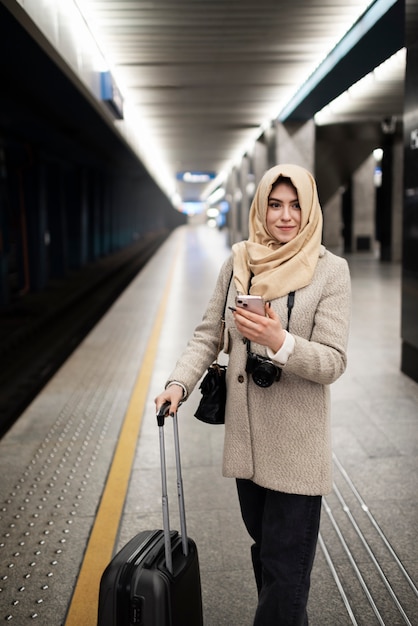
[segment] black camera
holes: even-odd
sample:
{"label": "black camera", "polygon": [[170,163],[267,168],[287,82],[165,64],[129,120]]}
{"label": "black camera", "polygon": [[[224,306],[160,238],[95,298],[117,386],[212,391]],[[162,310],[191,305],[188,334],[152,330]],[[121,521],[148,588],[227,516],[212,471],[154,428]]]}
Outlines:
{"label": "black camera", "polygon": [[253,381],[259,386],[265,388],[280,380],[282,370],[268,359],[266,358],[248,351],[247,355],[246,372],[252,375]]}

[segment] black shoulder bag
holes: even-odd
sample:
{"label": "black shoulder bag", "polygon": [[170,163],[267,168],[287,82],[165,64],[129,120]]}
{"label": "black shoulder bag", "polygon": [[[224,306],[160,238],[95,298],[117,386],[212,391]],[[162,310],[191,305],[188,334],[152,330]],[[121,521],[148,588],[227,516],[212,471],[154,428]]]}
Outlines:
{"label": "black shoulder bag", "polygon": [[[224,424],[225,420],[226,388],[226,372],[227,366],[218,364],[218,356],[208,369],[206,374],[201,383],[199,388],[202,394],[202,398],[194,415],[200,421],[210,424]],[[221,327],[218,345],[218,355],[220,351],[225,327],[225,318],[226,304],[230,285],[232,278],[232,272],[226,292],[224,306],[221,321]]]}

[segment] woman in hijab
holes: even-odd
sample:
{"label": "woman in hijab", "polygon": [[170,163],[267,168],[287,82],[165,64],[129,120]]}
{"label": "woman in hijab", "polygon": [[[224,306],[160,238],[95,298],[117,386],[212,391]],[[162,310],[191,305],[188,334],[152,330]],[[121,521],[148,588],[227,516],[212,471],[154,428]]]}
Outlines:
{"label": "woman in hijab", "polygon": [[[322,214],[314,178],[302,167],[284,163],[268,170],[259,183],[250,210],[248,240],[233,245],[231,257],[222,265],[214,293],[203,318],[166,384],[165,390],[155,399],[157,408],[170,401],[170,414],[187,398],[218,352],[220,320],[226,297],[227,305],[222,348],[228,354],[227,385],[223,474],[236,479],[243,522],[253,540],[252,559],[258,595],[254,626],[304,626],[308,624],[307,607],[310,580],[320,523],[321,497],[332,490],[332,471],[329,386],[345,371],[350,309],[350,279],[347,262],[321,246]],[[263,296],[265,303],[265,316],[235,306],[237,293]]]}

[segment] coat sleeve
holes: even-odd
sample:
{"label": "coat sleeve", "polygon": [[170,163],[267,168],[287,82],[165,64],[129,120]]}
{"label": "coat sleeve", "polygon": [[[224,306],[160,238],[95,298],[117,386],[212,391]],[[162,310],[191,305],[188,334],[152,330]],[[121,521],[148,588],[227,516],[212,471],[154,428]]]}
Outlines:
{"label": "coat sleeve", "polygon": [[341,376],[346,369],[347,361],[347,354],[346,354],[351,313],[351,287],[349,270],[347,262],[339,257],[334,257],[334,261],[327,274],[321,293],[315,313],[311,335],[309,339],[295,335],[295,345],[294,350],[285,367],[287,371],[319,384],[331,384]]}
{"label": "coat sleeve", "polygon": [[216,285],[200,324],[195,328],[193,336],[187,345],[185,350],[178,360],[166,383],[166,387],[170,382],[176,381],[182,383],[186,389],[188,397],[205,371],[217,356],[220,343],[220,334],[222,330],[221,320],[228,288],[230,283],[232,268],[232,257],[229,257],[223,264],[219,273]]}

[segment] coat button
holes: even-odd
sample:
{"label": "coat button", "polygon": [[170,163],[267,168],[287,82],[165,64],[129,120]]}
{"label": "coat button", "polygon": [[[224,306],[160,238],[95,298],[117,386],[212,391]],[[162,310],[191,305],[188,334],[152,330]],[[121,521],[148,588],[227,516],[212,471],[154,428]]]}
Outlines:
{"label": "coat button", "polygon": [[239,375],[238,377],[238,381],[239,383],[243,383],[244,381],[244,377],[243,375]]}

